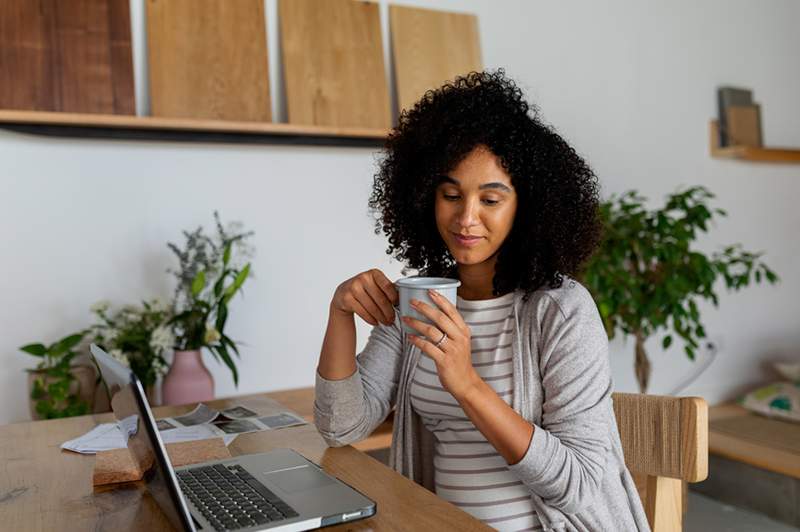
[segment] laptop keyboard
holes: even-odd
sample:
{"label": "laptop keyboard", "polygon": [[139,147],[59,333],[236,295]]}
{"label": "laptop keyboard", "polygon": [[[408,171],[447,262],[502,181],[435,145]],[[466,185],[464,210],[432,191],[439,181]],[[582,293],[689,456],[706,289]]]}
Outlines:
{"label": "laptop keyboard", "polygon": [[219,464],[212,466],[205,466],[177,472],[180,487],[185,495],[217,531],[232,530],[274,522],[298,516],[298,513],[249,473],[241,465],[228,465]]}

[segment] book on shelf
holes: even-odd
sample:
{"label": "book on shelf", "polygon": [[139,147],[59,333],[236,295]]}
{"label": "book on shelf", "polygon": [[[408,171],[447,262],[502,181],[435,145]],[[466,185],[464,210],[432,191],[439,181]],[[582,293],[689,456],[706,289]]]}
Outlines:
{"label": "book on shelf", "polygon": [[742,88],[725,86],[717,89],[719,132],[720,137],[719,142],[720,147],[730,146],[730,142],[728,135],[727,109],[734,106],[738,107],[747,106],[751,106],[753,103],[751,90]]}

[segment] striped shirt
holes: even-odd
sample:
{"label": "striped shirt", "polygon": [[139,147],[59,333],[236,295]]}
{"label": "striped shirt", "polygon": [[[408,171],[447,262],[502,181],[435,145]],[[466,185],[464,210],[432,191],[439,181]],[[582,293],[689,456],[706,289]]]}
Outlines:
{"label": "striped shirt", "polygon": [[[410,390],[412,408],[421,416],[426,427],[435,437],[434,461],[436,494],[493,527],[502,531],[541,530],[541,526],[533,506],[528,488],[509,471],[506,461],[486,439],[466,415],[454,397],[441,386],[433,360],[423,354],[414,372]],[[500,297],[488,300],[470,301],[457,297],[457,307],[471,331],[472,364],[480,376],[507,404],[511,405],[513,392],[512,369],[513,292]]]}

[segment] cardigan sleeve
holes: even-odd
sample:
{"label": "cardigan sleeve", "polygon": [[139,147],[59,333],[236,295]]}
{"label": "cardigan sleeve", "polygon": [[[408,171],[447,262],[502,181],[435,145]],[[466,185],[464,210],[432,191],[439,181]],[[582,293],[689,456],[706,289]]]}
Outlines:
{"label": "cardigan sleeve", "polygon": [[333,381],[325,379],[317,373],[315,388],[314,422],[320,434],[329,446],[338,447],[359,441],[367,437],[384,421],[395,404],[402,359],[403,343],[398,311],[396,308],[395,321],[390,327],[382,324],[374,326],[364,349],[356,358],[356,371],[345,379]]}
{"label": "cardigan sleeve", "polygon": [[607,460],[611,454],[611,431],[615,430],[611,397],[612,385],[608,357],[608,340],[595,304],[587,290],[577,283],[557,299],[548,295],[541,322],[541,340],[539,344],[539,362],[544,396],[541,424],[534,426],[534,433],[527,452],[519,462],[508,467],[512,472],[547,504],[569,515],[585,510],[595,499],[601,487]]}

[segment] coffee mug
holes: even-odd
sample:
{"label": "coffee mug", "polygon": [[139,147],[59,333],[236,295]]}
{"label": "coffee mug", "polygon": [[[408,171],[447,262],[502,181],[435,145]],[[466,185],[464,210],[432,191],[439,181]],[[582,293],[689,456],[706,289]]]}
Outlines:
{"label": "coffee mug", "polygon": [[[446,278],[414,276],[400,279],[394,283],[399,293],[400,307],[400,315],[411,317],[430,324],[433,323],[428,318],[411,307],[410,302],[412,298],[426,303],[434,308],[440,308],[437,304],[433,302],[428,293],[430,289],[434,290],[450,301],[455,307],[457,303],[457,289],[461,284],[460,280]],[[406,333],[419,335],[421,333],[404,322],[402,322],[403,329]]]}

